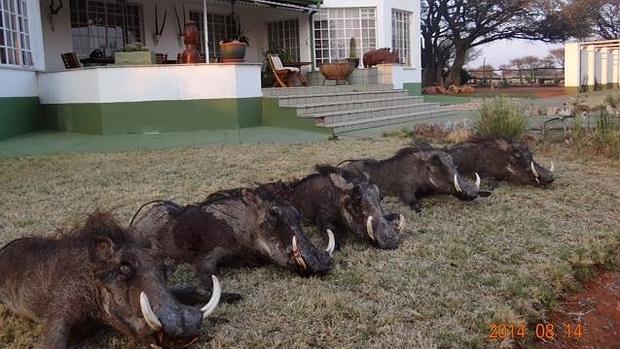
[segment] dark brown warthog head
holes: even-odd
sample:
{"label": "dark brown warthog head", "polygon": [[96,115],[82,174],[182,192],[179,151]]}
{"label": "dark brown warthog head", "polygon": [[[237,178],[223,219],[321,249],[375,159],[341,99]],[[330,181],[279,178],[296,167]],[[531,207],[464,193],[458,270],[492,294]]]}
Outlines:
{"label": "dark brown warthog head", "polygon": [[522,143],[517,143],[503,139],[495,139],[483,138],[474,140],[451,148],[450,152],[458,163],[460,168],[468,168],[473,164],[477,164],[476,168],[482,176],[528,185],[526,184],[531,184],[535,186],[544,187],[550,185],[554,180],[554,164],[552,163],[549,169],[544,168],[533,159],[533,154],[527,145]]}
{"label": "dark brown warthog head", "polygon": [[380,203],[381,198],[378,186],[369,182],[369,176],[362,172],[354,172],[335,167],[323,165],[319,165],[315,167],[319,174],[328,175],[333,185],[341,191],[341,195],[333,195],[340,200],[338,204],[342,222],[346,225],[346,228],[379,248],[392,250],[398,248],[400,240],[400,232],[404,227],[404,219],[402,215],[386,215]]}
{"label": "dark brown warthog head", "polygon": [[[182,347],[194,341],[198,335],[202,320],[214,310],[219,300],[219,289],[206,307],[200,310],[179,303],[166,286],[162,265],[149,250],[136,243],[109,214],[95,212],[88,219],[85,225],[56,239],[44,238],[26,238],[7,245],[0,253],[0,300],[12,309],[27,316],[44,321],[44,327],[70,326],[93,318],[109,325],[128,336],[135,337],[146,343],[161,347],[172,348]],[[56,333],[51,334],[57,338],[41,338],[44,347],[54,347],[65,340]],[[20,289],[20,293],[5,292],[8,289]],[[35,276],[27,278],[21,278],[26,274]],[[56,318],[49,320],[50,312]],[[15,260],[23,261],[16,266]]]}
{"label": "dark brown warthog head", "polygon": [[302,231],[300,214],[291,204],[272,195],[267,190],[260,190],[260,196],[257,191],[243,189],[242,196],[244,203],[250,207],[253,217],[247,217],[251,223],[252,239],[255,247],[276,264],[293,270],[303,276],[327,273],[331,268],[331,254],[334,248],[333,237],[330,232],[330,242],[327,250],[321,250],[315,247]]}
{"label": "dark brown warthog head", "polygon": [[415,175],[425,182],[425,186],[428,191],[444,194],[450,194],[455,196],[461,200],[469,201],[474,199],[480,194],[479,187],[479,181],[475,184],[462,177],[449,154],[442,151],[426,151],[421,154],[420,160],[424,164],[416,170]]}

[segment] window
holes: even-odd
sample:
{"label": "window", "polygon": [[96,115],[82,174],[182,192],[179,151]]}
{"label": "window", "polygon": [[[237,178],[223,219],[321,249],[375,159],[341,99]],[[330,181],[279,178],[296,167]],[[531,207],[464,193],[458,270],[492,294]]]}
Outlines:
{"label": "window", "polygon": [[393,9],[392,14],[392,46],[394,50],[398,50],[399,54],[399,61],[407,65],[411,65],[410,31],[411,25],[410,23],[411,13],[401,10]]}
{"label": "window", "polygon": [[[208,43],[209,47],[209,54],[210,58],[214,58],[220,56],[220,51],[219,42],[223,40],[230,39],[235,31],[237,19],[231,15],[226,15],[207,13],[208,24],[207,22],[209,39]],[[204,16],[203,12],[198,12],[190,11],[190,19],[196,22],[200,31],[199,48],[200,52],[204,57]]]}
{"label": "window", "polygon": [[104,56],[111,56],[113,52],[122,48],[127,44],[138,42],[143,42],[142,31],[142,6],[114,0],[95,1],[87,0],[70,0],[70,11],[73,45],[75,52],[81,57],[87,57],[95,50],[100,49]]}
{"label": "window", "polygon": [[292,20],[269,23],[267,25],[269,47],[279,49],[288,53],[292,61],[299,61],[300,54],[299,31],[299,23],[297,19]]}
{"label": "window", "polygon": [[21,66],[33,66],[33,57],[29,32],[29,25],[27,9],[27,4],[25,0],[2,0],[0,3],[0,64],[4,65]]}
{"label": "window", "polygon": [[314,46],[317,65],[326,62],[330,62],[348,58],[350,41],[353,36],[356,40],[357,48],[357,57],[362,58],[363,53],[372,50],[376,49],[376,8],[330,8],[328,9],[320,9],[315,16],[313,21],[314,39]]}

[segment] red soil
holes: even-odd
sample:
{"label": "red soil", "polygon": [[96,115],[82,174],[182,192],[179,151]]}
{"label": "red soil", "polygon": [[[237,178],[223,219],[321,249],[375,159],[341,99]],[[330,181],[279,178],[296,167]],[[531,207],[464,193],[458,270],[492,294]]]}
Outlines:
{"label": "red soil", "polygon": [[523,95],[524,96],[534,96],[538,98],[545,98],[561,96],[567,95],[566,94],[564,87],[554,86],[548,87],[517,87],[497,88],[493,89],[489,88],[476,88],[475,91],[476,94],[505,94],[513,96]]}
{"label": "red soil", "polygon": [[[555,340],[544,342],[539,340],[536,344],[531,346],[532,349],[620,349],[620,272],[613,273],[602,273],[595,279],[586,283],[582,291],[565,299],[560,308],[549,315],[549,323],[555,324],[556,332]],[[571,324],[572,339],[566,334],[565,324]],[[578,330],[576,332],[577,325],[581,325],[583,335],[577,339]]]}

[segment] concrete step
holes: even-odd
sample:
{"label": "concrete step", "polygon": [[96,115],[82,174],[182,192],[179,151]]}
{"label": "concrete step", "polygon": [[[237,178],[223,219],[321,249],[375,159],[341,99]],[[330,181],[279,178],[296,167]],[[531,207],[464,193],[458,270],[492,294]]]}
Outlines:
{"label": "concrete step", "polygon": [[381,91],[369,91],[357,92],[335,93],[328,93],[311,95],[297,96],[290,96],[270,97],[273,98],[278,98],[279,106],[284,107],[297,107],[298,105],[319,104],[341,102],[352,102],[366,100],[380,100],[388,98],[403,97],[408,97],[408,92],[401,90],[383,90]]}
{"label": "concrete step", "polygon": [[423,103],[416,102],[406,105],[400,105],[385,107],[350,110],[345,112],[341,111],[317,114],[318,115],[304,115],[303,118],[313,117],[318,123],[331,124],[360,120],[364,120],[387,117],[395,115],[402,115],[414,113],[418,113],[437,110],[437,105],[432,103]]}
{"label": "concrete step", "polygon": [[404,114],[399,114],[381,117],[353,120],[335,123],[319,123],[316,125],[332,128],[336,135],[349,133],[351,132],[374,128],[388,128],[388,126],[400,127],[404,124],[413,123],[419,123],[437,118],[445,118],[450,116],[453,112],[440,109],[428,110],[430,111],[408,113]]}
{"label": "concrete step", "polygon": [[368,84],[364,85],[348,85],[326,86],[317,86],[278,88],[264,88],[262,89],[264,97],[294,96],[307,96],[320,94],[333,93],[362,92],[391,90],[393,86],[382,84]]}
{"label": "concrete step", "polygon": [[407,96],[405,97],[401,97],[387,98],[379,100],[375,99],[370,99],[355,101],[319,103],[302,105],[297,105],[297,115],[302,116],[329,112],[346,111],[362,109],[366,110],[372,108],[395,106],[400,105],[400,106],[424,102],[423,96]]}

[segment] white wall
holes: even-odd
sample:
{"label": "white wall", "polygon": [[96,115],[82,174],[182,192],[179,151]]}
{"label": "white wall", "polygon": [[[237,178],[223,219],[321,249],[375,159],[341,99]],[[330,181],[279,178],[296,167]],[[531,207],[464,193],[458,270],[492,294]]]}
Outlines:
{"label": "white wall", "polygon": [[0,87],[0,98],[9,97],[36,97],[37,95],[36,72],[27,70],[7,68],[0,68]]}
{"label": "white wall", "polygon": [[95,103],[136,102],[149,101],[184,100],[261,97],[260,64],[197,64],[195,65],[154,65],[146,66],[91,68],[38,74],[38,93],[42,104]]}

